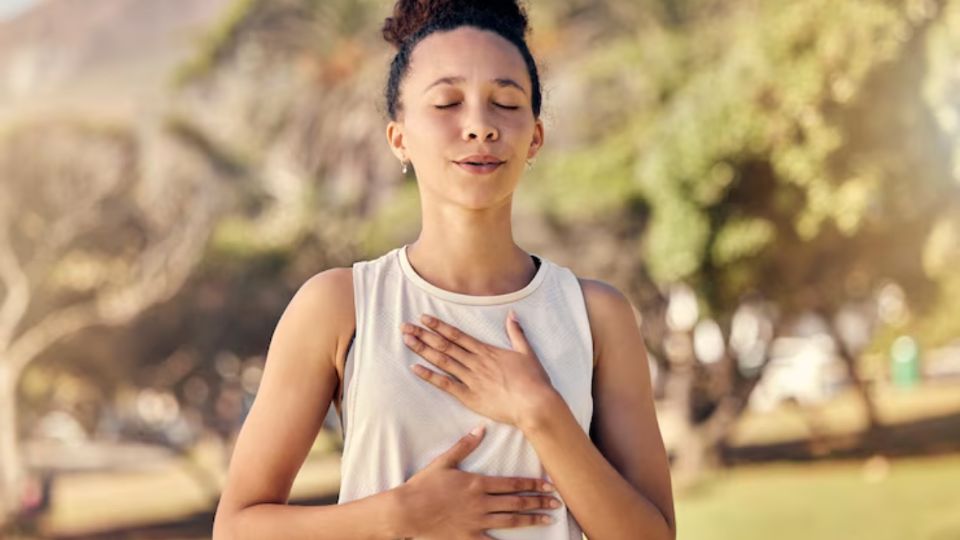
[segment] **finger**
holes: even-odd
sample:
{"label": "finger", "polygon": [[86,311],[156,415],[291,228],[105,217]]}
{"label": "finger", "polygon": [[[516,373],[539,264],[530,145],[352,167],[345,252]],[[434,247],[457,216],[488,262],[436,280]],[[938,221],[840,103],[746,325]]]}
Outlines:
{"label": "finger", "polygon": [[425,325],[450,341],[456,344],[465,350],[476,354],[489,345],[478,340],[458,328],[429,315],[423,314],[420,319]]}
{"label": "finger", "polygon": [[501,493],[532,492],[550,492],[555,490],[548,489],[549,483],[540,479],[523,477],[514,477],[484,476],[483,484],[485,492],[490,494]]}
{"label": "finger", "polygon": [[452,395],[462,402],[468,388],[464,383],[442,374],[437,373],[422,365],[418,364],[413,364],[410,369],[421,378]]}
{"label": "finger", "polygon": [[552,522],[553,518],[549,515],[537,513],[487,513],[484,519],[484,528],[505,528],[522,527],[544,525]]}
{"label": "finger", "polygon": [[485,426],[480,425],[468,434],[460,438],[453,446],[438,457],[434,462],[442,466],[454,467],[474,450],[477,448],[485,433]]}
{"label": "finger", "polygon": [[464,349],[459,345],[439,334],[410,323],[402,323],[401,330],[406,334],[411,334],[422,340],[433,348],[445,353],[460,361],[466,365],[472,353]]}
{"label": "finger", "polygon": [[527,340],[523,329],[514,310],[511,308],[508,313],[506,322],[507,332],[514,350],[524,353],[529,353],[531,348]]}
{"label": "finger", "polygon": [[516,511],[523,511],[560,508],[560,502],[557,498],[543,495],[490,495],[485,500],[487,512]]}
{"label": "finger", "polygon": [[403,339],[405,344],[412,350],[422,357],[446,372],[455,376],[457,381],[462,383],[470,374],[470,370],[461,363],[447,354],[437,350],[430,346],[422,340],[411,334],[404,334]]}

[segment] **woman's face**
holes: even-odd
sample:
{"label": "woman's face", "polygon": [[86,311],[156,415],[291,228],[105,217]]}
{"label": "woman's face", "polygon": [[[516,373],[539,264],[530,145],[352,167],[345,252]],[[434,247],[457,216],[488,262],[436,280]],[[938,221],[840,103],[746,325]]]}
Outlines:
{"label": "woman's face", "polygon": [[[422,196],[437,198],[472,209],[480,209],[502,204],[510,198],[529,159],[535,155],[543,143],[543,124],[534,118],[531,107],[532,85],[523,57],[513,44],[493,32],[465,26],[450,31],[433,33],[419,42],[412,52],[408,71],[400,89],[401,113],[387,125],[387,138],[398,159],[408,159],[415,169]],[[461,166],[458,162],[475,155],[491,156],[503,162],[491,170]]]}

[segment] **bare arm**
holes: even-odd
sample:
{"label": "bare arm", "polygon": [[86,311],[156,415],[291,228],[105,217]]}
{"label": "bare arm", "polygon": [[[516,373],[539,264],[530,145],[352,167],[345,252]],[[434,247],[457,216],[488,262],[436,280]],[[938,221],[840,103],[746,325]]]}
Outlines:
{"label": "bare arm", "polygon": [[584,280],[583,287],[598,360],[594,379],[596,446],[580,427],[560,395],[548,394],[538,415],[521,428],[536,450],[570,509],[589,538],[599,540],[646,538],[664,540],[673,540],[677,535],[668,462],[655,413],[645,348],[629,301],[615,288],[596,280]]}
{"label": "bare arm", "polygon": [[226,481],[215,516],[213,535],[214,540],[241,539],[385,539],[398,537],[397,531],[407,525],[398,523],[401,517],[395,489],[340,505],[300,506],[286,504],[294,481],[322,424],[338,382],[335,361],[345,344],[341,336],[350,334],[354,324],[352,272],[350,268],[333,268],[313,276],[296,293],[278,322],[269,347],[263,377],[252,407],[240,431],[232,455]]}

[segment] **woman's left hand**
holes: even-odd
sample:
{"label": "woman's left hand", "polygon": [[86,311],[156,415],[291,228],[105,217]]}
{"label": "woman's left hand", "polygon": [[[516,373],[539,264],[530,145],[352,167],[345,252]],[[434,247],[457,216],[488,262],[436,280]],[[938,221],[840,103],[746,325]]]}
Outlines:
{"label": "woman's left hand", "polygon": [[535,413],[548,396],[555,391],[546,372],[526,339],[519,323],[508,316],[506,326],[513,348],[505,349],[480,341],[455,327],[428,315],[423,315],[421,320],[431,331],[410,323],[402,323],[401,328],[405,344],[416,353],[453,377],[438,373],[416,364],[411,367],[418,376],[452,395],[471,410],[497,421],[520,427],[520,423]]}

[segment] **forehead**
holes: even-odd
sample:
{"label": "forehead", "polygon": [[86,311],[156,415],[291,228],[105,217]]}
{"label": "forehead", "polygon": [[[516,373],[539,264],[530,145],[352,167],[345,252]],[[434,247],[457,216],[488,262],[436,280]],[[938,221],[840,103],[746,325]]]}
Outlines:
{"label": "forehead", "polygon": [[410,69],[408,82],[413,90],[422,90],[440,76],[461,76],[466,78],[468,82],[475,81],[485,82],[497,78],[512,78],[529,90],[530,82],[525,63],[521,54],[514,44],[493,32],[465,26],[450,31],[436,32],[429,35],[418,43],[411,54]]}

